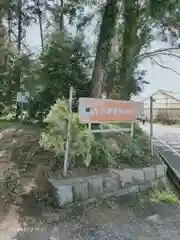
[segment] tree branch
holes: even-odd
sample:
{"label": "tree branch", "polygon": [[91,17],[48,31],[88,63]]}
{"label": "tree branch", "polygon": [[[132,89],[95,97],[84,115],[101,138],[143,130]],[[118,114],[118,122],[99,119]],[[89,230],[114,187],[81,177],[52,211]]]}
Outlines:
{"label": "tree branch", "polygon": [[180,73],[173,69],[160,63],[155,59],[151,57],[150,58],[153,63],[166,70],[169,70],[173,72],[179,76],[180,76]]}
{"label": "tree branch", "polygon": [[180,56],[174,53],[170,52],[166,52],[159,54],[162,56],[167,56],[173,58],[177,59],[175,60],[180,60]]}
{"label": "tree branch", "polygon": [[174,53],[171,53],[176,50],[180,50],[180,47],[172,47],[170,48],[165,48],[157,49],[153,51],[148,52],[141,54],[140,54],[139,58],[140,56],[140,62],[145,59],[147,58],[151,58],[150,57],[162,54],[167,55],[169,54],[169,56],[173,56],[173,55],[179,58],[180,58],[179,56]]}

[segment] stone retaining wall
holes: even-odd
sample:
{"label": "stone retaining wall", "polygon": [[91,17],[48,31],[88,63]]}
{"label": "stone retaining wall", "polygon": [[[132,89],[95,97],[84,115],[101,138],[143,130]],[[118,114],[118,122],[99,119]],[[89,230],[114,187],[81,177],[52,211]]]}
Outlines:
{"label": "stone retaining wall", "polygon": [[59,206],[64,206],[70,204],[74,202],[85,201],[93,201],[99,198],[107,198],[105,197],[124,195],[130,192],[138,192],[144,190],[148,186],[153,184],[156,179],[160,179],[165,177],[167,168],[165,164],[160,164],[153,167],[147,167],[139,169],[122,169],[124,170],[116,169],[110,169],[108,174],[104,175],[98,175],[89,177],[70,179],[64,180],[48,179],[51,183],[57,190],[57,194],[58,198]]}

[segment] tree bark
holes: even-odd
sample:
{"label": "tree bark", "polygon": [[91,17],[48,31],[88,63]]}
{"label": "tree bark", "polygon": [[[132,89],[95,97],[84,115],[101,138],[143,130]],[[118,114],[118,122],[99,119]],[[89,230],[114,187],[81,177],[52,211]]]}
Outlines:
{"label": "tree bark", "polygon": [[[11,30],[12,25],[11,22],[12,24],[12,19],[11,8],[11,4],[8,9],[8,39],[10,47],[11,45],[11,40],[12,28]],[[9,75],[8,84],[8,101],[10,105],[11,107],[12,105],[12,79]],[[6,65],[8,68],[8,60],[9,56],[7,56],[7,61]],[[7,70],[8,72],[8,69]]]}
{"label": "tree bark", "polygon": [[60,18],[60,31],[63,31],[64,27],[64,19],[63,12],[64,2],[65,1],[61,0],[61,4],[60,5],[61,9]]}
{"label": "tree bark", "polygon": [[41,46],[43,49],[44,45],[44,36],[43,32],[42,19],[42,13],[40,8],[40,4],[39,0],[37,2],[37,12],[39,24],[40,35],[41,41]]}
{"label": "tree bark", "polygon": [[[17,50],[18,48],[19,58],[21,53],[22,37],[22,0],[19,0],[18,3],[18,35]],[[20,91],[21,83],[21,71],[19,67],[18,67],[17,71],[16,86],[16,93]],[[16,116],[16,118],[17,120],[19,116],[21,111],[20,108],[19,104],[17,103]]]}
{"label": "tree bark", "polygon": [[102,91],[103,89],[103,85],[105,81],[106,75],[106,65],[108,61],[110,50],[111,52],[111,41],[114,35],[115,31],[117,15],[117,4],[118,0],[107,0],[105,6],[101,24],[100,29],[99,38],[96,50],[96,54],[93,72],[92,77],[92,84],[91,97],[96,98],[101,98]]}
{"label": "tree bark", "polygon": [[134,44],[137,44],[137,24],[138,12],[136,0],[124,0],[124,29],[122,43],[121,59],[120,76],[120,80],[123,84],[123,90],[121,96],[122,99],[127,100],[131,97],[131,91],[130,89],[133,71],[134,71],[134,60],[135,56],[134,55],[134,51],[135,47]]}

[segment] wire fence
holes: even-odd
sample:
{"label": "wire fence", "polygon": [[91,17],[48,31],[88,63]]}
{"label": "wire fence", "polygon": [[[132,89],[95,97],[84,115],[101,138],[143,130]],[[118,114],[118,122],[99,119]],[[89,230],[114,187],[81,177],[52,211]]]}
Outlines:
{"label": "wire fence", "polygon": [[[180,108],[176,109],[170,108],[172,109],[157,108],[153,108],[153,120],[156,121],[165,121],[163,120],[175,121],[180,122]],[[144,108],[144,112],[147,119],[148,121],[150,118],[150,108],[146,108],[145,110]]]}
{"label": "wire fence", "polygon": [[[154,101],[153,102],[153,121],[159,122],[170,123],[180,123],[180,101],[177,99],[173,97],[164,95],[158,95],[153,97]],[[146,117],[147,120],[150,120],[150,109],[149,100],[147,100],[144,104],[144,113]]]}

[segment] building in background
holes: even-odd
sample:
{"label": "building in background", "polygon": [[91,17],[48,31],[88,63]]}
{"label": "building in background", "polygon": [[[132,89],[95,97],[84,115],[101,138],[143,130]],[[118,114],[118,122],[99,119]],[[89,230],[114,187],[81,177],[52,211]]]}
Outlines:
{"label": "building in background", "polygon": [[[158,90],[152,95],[153,99],[153,120],[159,122],[167,123],[171,124],[180,122],[180,93],[174,93],[167,91],[162,90]],[[144,100],[144,112],[148,120],[149,120],[150,116],[150,98],[148,98]]]}
{"label": "building in background", "polygon": [[131,97],[131,101],[132,101],[136,103],[137,111],[137,120],[143,119],[144,117],[144,98],[139,96],[133,96]]}

